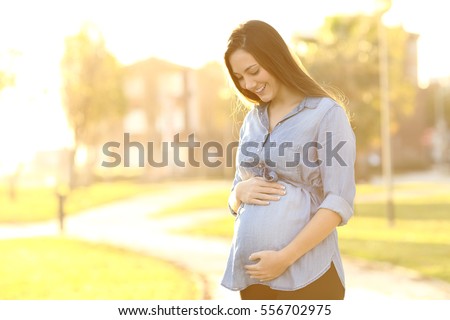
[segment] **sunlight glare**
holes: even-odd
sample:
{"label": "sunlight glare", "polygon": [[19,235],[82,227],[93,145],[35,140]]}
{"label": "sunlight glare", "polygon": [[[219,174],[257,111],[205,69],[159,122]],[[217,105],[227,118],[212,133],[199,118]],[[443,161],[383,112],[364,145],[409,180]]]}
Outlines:
{"label": "sunlight glare", "polygon": [[[326,16],[338,13],[370,12],[373,8],[373,0],[320,1],[316,2],[301,0],[293,2],[281,0],[275,4],[271,1],[244,1],[230,0],[219,7],[216,2],[195,0],[189,1],[172,0],[153,2],[140,0],[128,1],[55,1],[51,0],[35,1],[20,0],[4,2],[0,11],[0,54],[12,49],[21,53],[9,66],[17,75],[17,87],[0,92],[0,133],[4,147],[1,151],[1,167],[5,162],[16,163],[22,159],[28,159],[34,151],[70,146],[73,139],[67,124],[61,102],[60,92],[61,84],[59,67],[64,48],[64,38],[77,32],[84,21],[90,21],[99,27],[105,38],[108,49],[125,65],[151,57],[159,57],[172,62],[190,67],[197,68],[212,60],[221,61],[229,34],[241,22],[251,19],[265,20],[277,28],[287,41],[295,31],[310,35],[322,24]],[[443,46],[442,30],[449,30],[449,20],[443,2],[435,0],[419,1],[393,0],[391,8],[384,22],[402,24],[406,30],[420,35],[418,46],[418,71],[421,84],[432,78],[450,77],[450,48]],[[427,8],[433,8],[432,12],[427,12]]]}

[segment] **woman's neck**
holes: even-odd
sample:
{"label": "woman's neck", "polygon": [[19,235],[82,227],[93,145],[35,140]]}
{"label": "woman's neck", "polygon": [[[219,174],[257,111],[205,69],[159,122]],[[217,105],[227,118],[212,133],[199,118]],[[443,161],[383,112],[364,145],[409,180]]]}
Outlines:
{"label": "woman's neck", "polygon": [[288,91],[287,90],[283,92],[279,92],[276,98],[271,101],[268,108],[269,126],[269,132],[271,132],[278,123],[295,107],[304,99],[304,96],[296,92]]}
{"label": "woman's neck", "polygon": [[297,92],[290,90],[284,86],[274,99],[270,103],[269,108],[278,113],[285,111],[290,111],[296,106],[304,99],[303,95]]}

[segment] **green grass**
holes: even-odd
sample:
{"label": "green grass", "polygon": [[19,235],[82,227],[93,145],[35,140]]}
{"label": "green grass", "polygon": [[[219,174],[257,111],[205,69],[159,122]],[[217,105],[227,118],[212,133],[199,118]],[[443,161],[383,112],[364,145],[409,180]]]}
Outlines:
{"label": "green grass", "polygon": [[338,229],[342,254],[373,260],[383,261],[417,270],[425,276],[434,277],[450,282],[450,204],[419,204],[415,205],[397,204],[395,208],[396,218],[394,227],[389,227],[384,214],[384,207],[378,204],[358,204],[356,208],[357,215],[349,222],[348,226]]}
{"label": "green grass", "polygon": [[181,201],[175,203],[164,208],[157,213],[150,216],[153,218],[162,218],[185,214],[189,212],[210,209],[222,208],[226,207],[229,194],[229,188],[217,191],[212,191],[207,193],[192,197],[188,199]]}
{"label": "green grass", "polygon": [[[450,283],[450,185],[428,183],[426,184],[403,184],[395,187],[395,227],[390,227],[387,222],[386,215],[386,209],[382,201],[384,192],[380,186],[357,185],[357,201],[355,205],[355,214],[347,226],[338,228],[341,249],[343,254],[375,261],[383,261],[417,270],[423,275],[442,279]],[[234,219],[230,214],[220,218],[177,231],[183,233],[200,236],[207,236],[224,237],[228,239],[232,237]],[[222,205],[224,199],[218,196],[216,200],[210,199],[211,207]],[[193,202],[187,206],[193,210],[197,201]],[[372,199],[369,203],[366,199]]]}
{"label": "green grass", "polygon": [[202,299],[202,294],[189,273],[170,264],[150,257],[105,245],[93,244],[72,239],[46,237],[32,239],[0,240],[1,259],[0,268],[0,300],[54,300],[73,299],[136,300],[154,299],[163,300]]}
{"label": "green grass", "polygon": [[[9,197],[5,185],[0,185],[0,223],[11,223],[34,222],[52,219],[57,217],[58,209],[58,201],[54,189],[44,187],[20,188],[17,192],[16,199],[12,201]],[[87,187],[78,188],[69,193],[66,199],[65,210],[68,215],[73,214],[85,209],[144,193],[164,192],[164,187],[152,184],[138,184],[130,182],[115,182],[113,183],[97,183]]]}

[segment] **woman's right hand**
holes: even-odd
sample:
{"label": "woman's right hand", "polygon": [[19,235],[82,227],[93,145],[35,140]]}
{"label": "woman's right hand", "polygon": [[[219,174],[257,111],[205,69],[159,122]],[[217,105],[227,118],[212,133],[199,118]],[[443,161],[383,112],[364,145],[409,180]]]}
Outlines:
{"label": "woman's right hand", "polygon": [[237,200],[247,204],[264,205],[268,205],[272,201],[278,201],[282,196],[286,194],[285,185],[275,182],[268,181],[261,177],[253,177],[249,179],[242,181],[237,184],[235,188],[236,196]]}

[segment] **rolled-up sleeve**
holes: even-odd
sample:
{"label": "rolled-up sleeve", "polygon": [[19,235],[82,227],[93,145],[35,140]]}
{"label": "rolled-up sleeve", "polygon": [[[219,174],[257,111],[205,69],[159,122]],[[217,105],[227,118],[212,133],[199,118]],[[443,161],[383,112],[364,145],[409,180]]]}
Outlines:
{"label": "rolled-up sleeve", "polygon": [[355,136],[344,109],[338,105],[335,105],[326,113],[319,126],[318,140],[319,144],[318,151],[321,178],[322,178],[324,196],[323,200],[319,207],[331,210],[339,214],[342,219],[340,225],[345,225],[352,216],[354,209],[354,199],[356,191],[354,169],[356,154]]}

